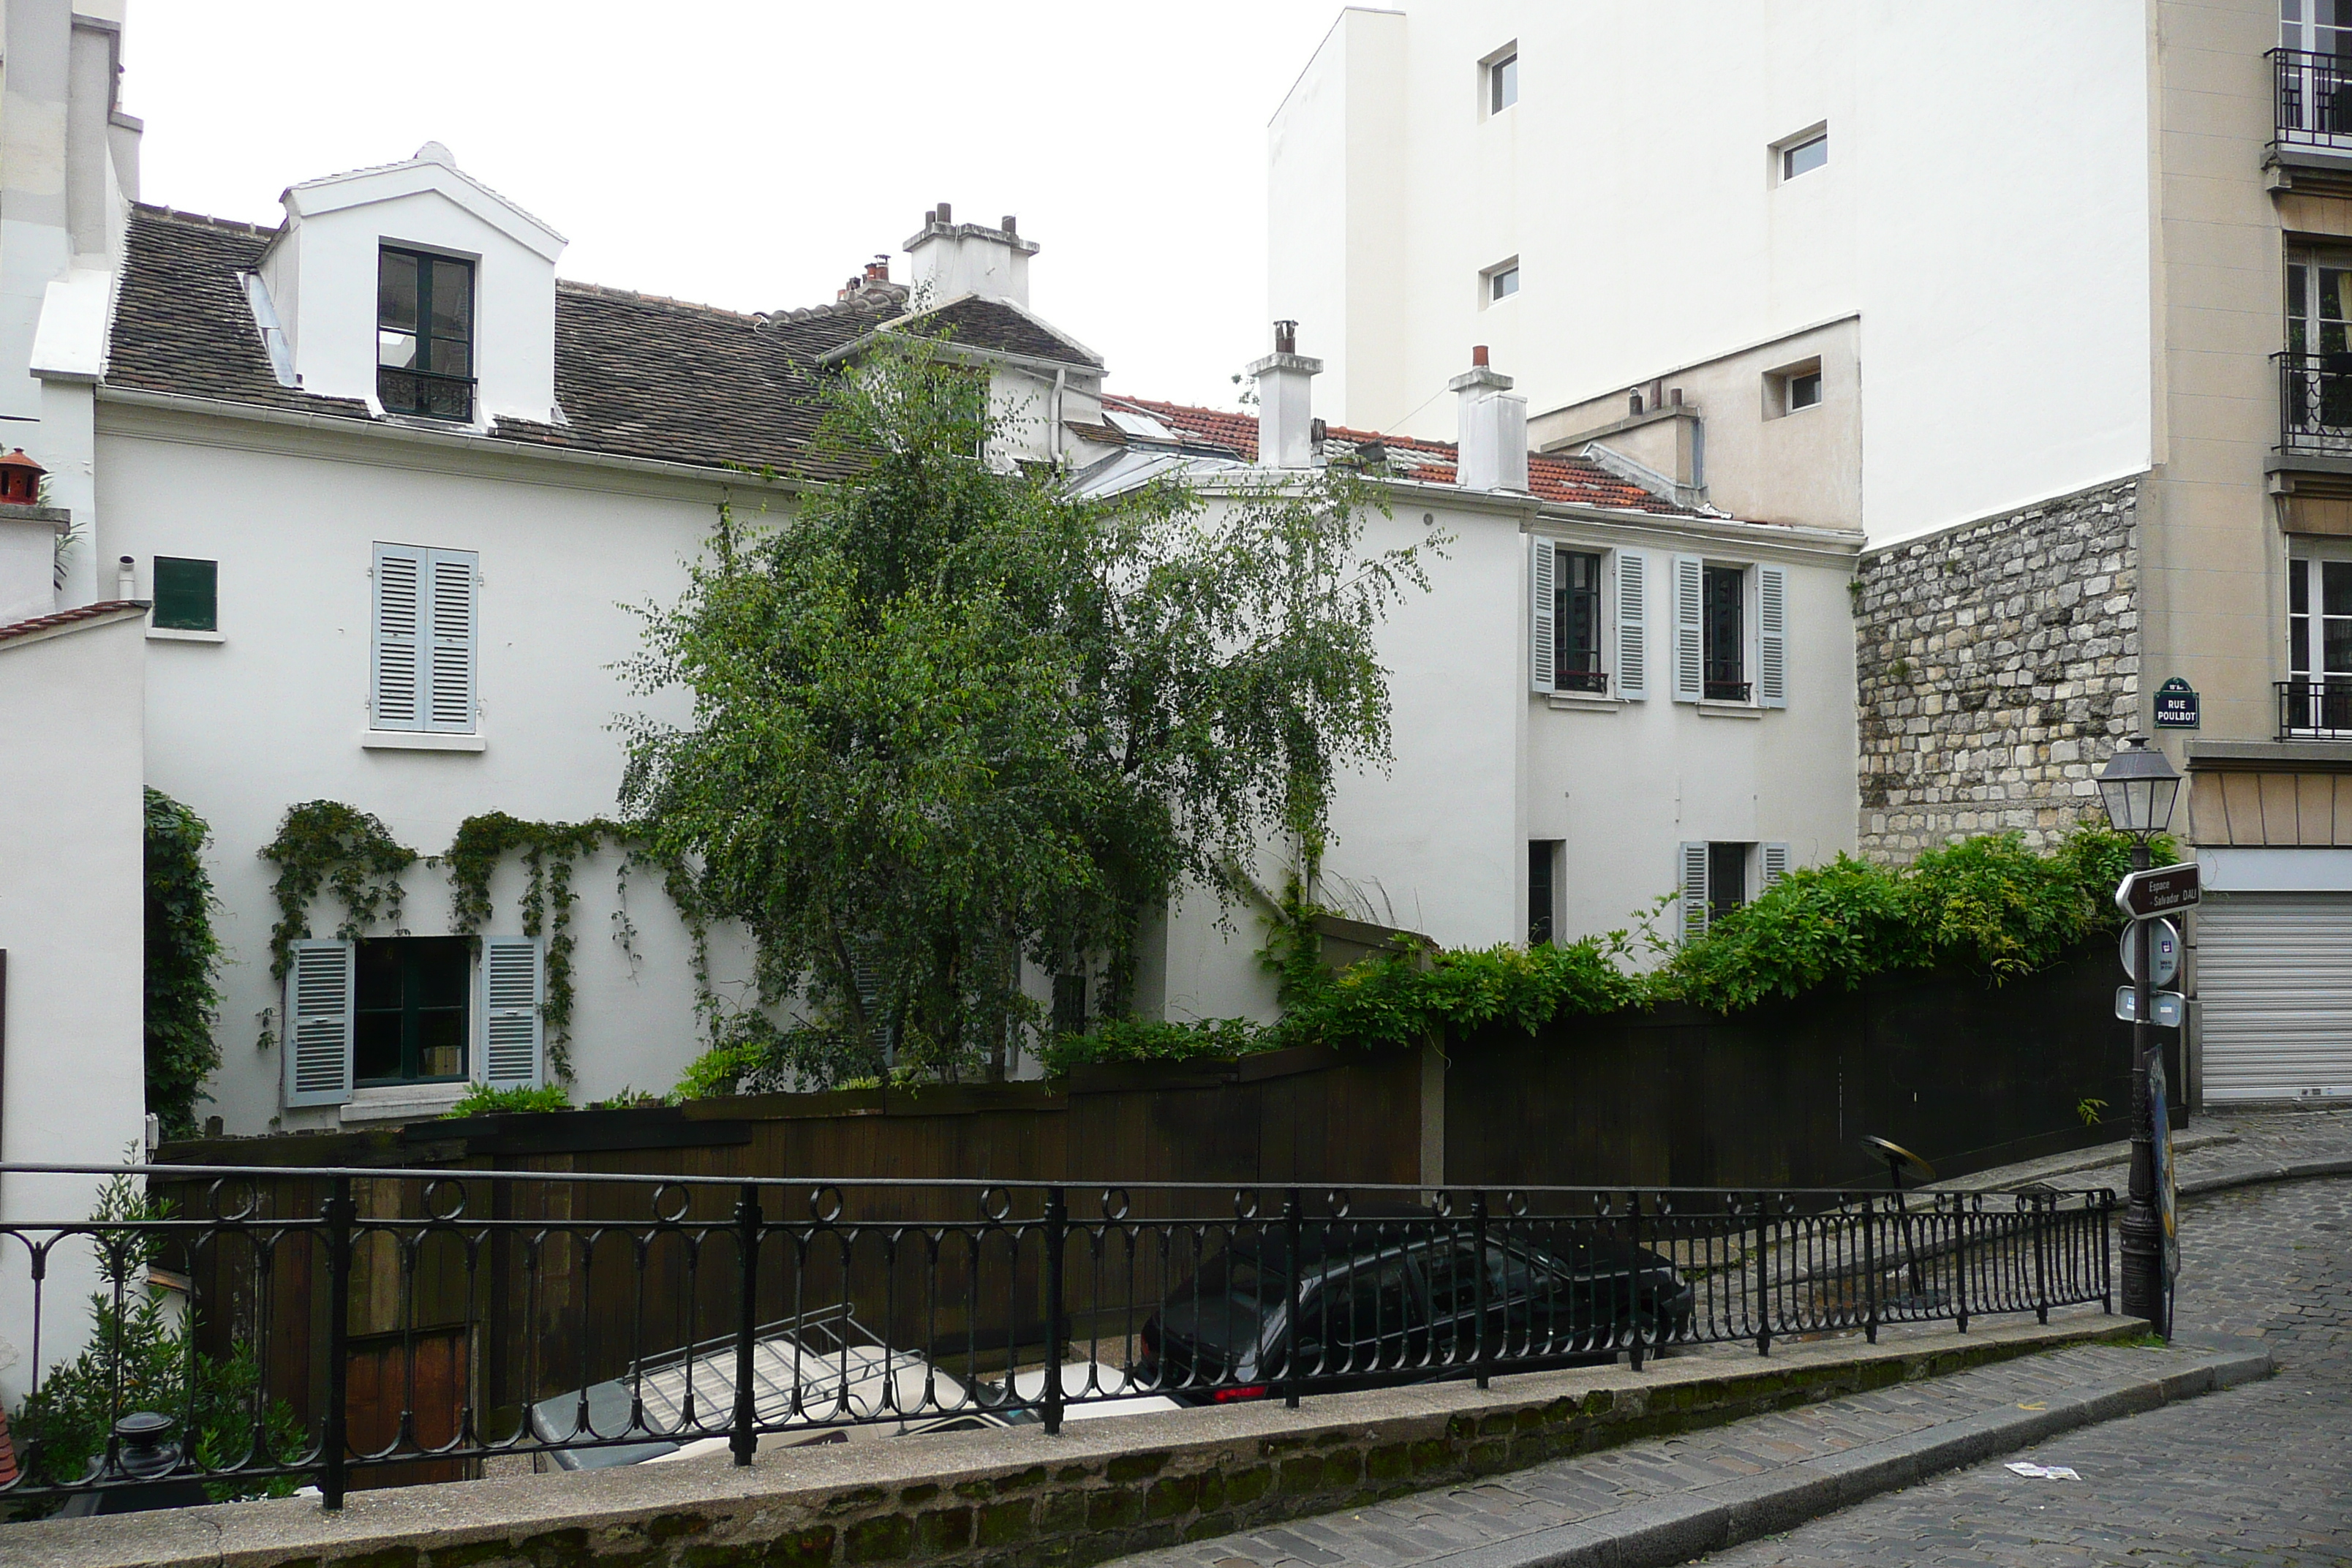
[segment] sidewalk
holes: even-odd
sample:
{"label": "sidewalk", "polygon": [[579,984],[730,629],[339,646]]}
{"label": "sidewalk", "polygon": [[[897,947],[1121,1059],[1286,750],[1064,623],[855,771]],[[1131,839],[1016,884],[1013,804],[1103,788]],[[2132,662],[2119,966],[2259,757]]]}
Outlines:
{"label": "sidewalk", "polygon": [[[2327,1109],[2273,1108],[2210,1110],[2192,1119],[2188,1130],[2174,1135],[2178,1186],[2183,1195],[2216,1191],[2253,1182],[2352,1173],[2352,1106]],[[2112,1186],[2120,1195],[2127,1184],[2130,1144],[2127,1129],[2118,1122],[2115,1143],[1984,1171],[1927,1186],[1929,1191],[1986,1191],[2042,1182],[2068,1188]]]}
{"label": "sidewalk", "polygon": [[1777,1531],[1952,1468],[1994,1457],[2091,1423],[2114,1419],[2263,1377],[2271,1368],[2266,1352],[2094,1345],[2066,1350],[1760,1416],[1664,1440],[1641,1442],[1470,1484],[1120,1560],[1123,1568],[1566,1568],[1567,1564],[1664,1565]]}

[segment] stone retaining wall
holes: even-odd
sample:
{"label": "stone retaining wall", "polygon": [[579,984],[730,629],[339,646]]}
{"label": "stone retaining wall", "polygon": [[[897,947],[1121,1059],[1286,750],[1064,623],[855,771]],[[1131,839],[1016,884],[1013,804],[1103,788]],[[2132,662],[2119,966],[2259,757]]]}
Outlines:
{"label": "stone retaining wall", "polygon": [[1896,862],[1969,834],[2017,830],[2040,847],[2095,806],[2095,767],[2135,724],[2140,701],[2141,628],[2135,478],[1864,554],[1855,590],[1861,753],[1859,845],[1866,858]]}
{"label": "stone retaining wall", "polygon": [[1638,1373],[1618,1368],[1516,1375],[1487,1394],[1462,1382],[1318,1397],[1295,1413],[1276,1401],[1150,1416],[1077,1421],[1050,1438],[1037,1427],[763,1452],[751,1469],[732,1468],[724,1458],[356,1493],[340,1515],[293,1499],[107,1518],[0,1526],[0,1563],[39,1563],[47,1568],[850,1568],[909,1563],[948,1568],[1067,1568],[1528,1467],[1575,1453],[1910,1381],[2062,1345],[2141,1332],[2139,1320],[2095,1315],[2049,1326],[1985,1327],[1872,1347],[1853,1342],[1794,1346],[1769,1358],[1716,1355],[1666,1359]]}

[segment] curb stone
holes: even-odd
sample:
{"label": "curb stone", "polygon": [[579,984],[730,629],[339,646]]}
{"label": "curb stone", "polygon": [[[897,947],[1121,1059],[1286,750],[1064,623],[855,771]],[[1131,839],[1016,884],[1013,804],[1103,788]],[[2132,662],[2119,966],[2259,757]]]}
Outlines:
{"label": "curb stone", "polygon": [[2347,1175],[2352,1175],[2352,1156],[2278,1163],[2222,1173],[2178,1182],[2177,1190],[2181,1196],[2199,1195],[2242,1186],[2270,1183]]}
{"label": "curb stone", "polygon": [[2267,1351],[2214,1352],[2161,1376],[2116,1379],[2050,1399],[2042,1411],[2003,1408],[1793,1465],[1777,1471],[1664,1497],[1498,1542],[1425,1559],[1417,1568],[1661,1568],[1750,1540],[1780,1532],[1879,1494],[1911,1485],[1941,1471],[1976,1464],[2079,1427],[2120,1418],[2266,1377],[2275,1367]]}

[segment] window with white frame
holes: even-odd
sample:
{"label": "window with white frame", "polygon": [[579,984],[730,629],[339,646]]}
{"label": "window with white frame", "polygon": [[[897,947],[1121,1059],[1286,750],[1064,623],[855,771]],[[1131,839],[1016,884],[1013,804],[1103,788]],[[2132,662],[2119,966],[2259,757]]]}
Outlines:
{"label": "window with white frame", "polygon": [[2288,562],[2288,683],[2282,700],[2281,727],[2291,735],[2333,736],[2352,734],[2352,553],[2336,555],[2315,549]]}
{"label": "window with white frame", "polygon": [[1482,271],[1482,305],[1495,304],[1517,295],[1520,286],[1520,270],[1518,259],[1515,257]]}
{"label": "window with white frame", "polygon": [[1786,183],[1826,165],[1829,156],[1829,138],[1824,124],[1809,130],[1775,145],[1775,166],[1779,183]]}
{"label": "window with white frame", "polygon": [[1785,842],[1702,841],[1683,843],[1677,848],[1676,879],[1682,935],[1686,942],[1704,935],[1713,923],[1771,888],[1791,869],[1790,847]]}
{"label": "window with white frame", "polygon": [[1530,685],[1536,692],[1614,696],[1631,701],[1646,698],[1647,557],[1642,552],[1536,537],[1530,541]]}
{"label": "window with white frame", "polygon": [[1788,580],[1785,567],[1723,562],[1695,555],[1676,555],[1672,563],[1674,699],[1681,702],[1781,708],[1787,705]]}
{"label": "window with white frame", "polygon": [[476,730],[478,558],[476,552],[380,542],[373,549],[370,723],[373,730],[471,733]]}
{"label": "window with white frame", "polygon": [[456,936],[295,941],[284,994],[283,1099],[289,1108],[348,1103],[360,1089],[474,1082],[499,1088],[537,1088],[546,1079],[543,1030],[544,955],[539,937],[486,935],[476,941]]}
{"label": "window with white frame", "polygon": [[1516,105],[1518,99],[1518,57],[1515,43],[1486,58],[1482,63],[1485,110],[1489,116],[1498,114]]}

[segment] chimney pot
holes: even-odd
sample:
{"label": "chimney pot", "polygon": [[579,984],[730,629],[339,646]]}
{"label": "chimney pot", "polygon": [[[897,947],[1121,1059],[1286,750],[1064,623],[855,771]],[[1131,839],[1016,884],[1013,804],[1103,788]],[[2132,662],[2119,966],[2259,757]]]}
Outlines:
{"label": "chimney pot", "polygon": [[1003,218],[1001,226],[1003,232],[1010,234],[1017,233],[1017,223],[1015,215],[1007,214]]}
{"label": "chimney pot", "polygon": [[1473,347],[1471,363],[1475,366],[1484,367],[1489,365],[1489,345],[1479,344]]}
{"label": "chimney pot", "polygon": [[938,222],[944,225],[952,222],[950,203],[940,202],[935,209]]}
{"label": "chimney pot", "polygon": [[1303,469],[1319,466],[1323,423],[1311,415],[1311,381],[1323,368],[1321,362],[1297,354],[1296,321],[1285,319],[1275,322],[1275,352],[1249,364],[1247,374],[1255,380],[1259,402],[1257,462],[1262,468]]}
{"label": "chimney pot", "polygon": [[1668,395],[1670,406],[1678,407],[1683,406],[1684,399],[1683,389],[1676,387],[1669,389]]}
{"label": "chimney pot", "polygon": [[1458,395],[1457,484],[1466,489],[1527,492],[1528,487],[1527,400],[1511,395],[1512,379],[1491,368],[1482,347],[1472,368],[1452,379],[1449,388]]}
{"label": "chimney pot", "polygon": [[1287,354],[1296,353],[1296,338],[1297,323],[1294,319],[1276,320],[1274,325],[1275,353]]}
{"label": "chimney pot", "polygon": [[1637,389],[1629,393],[1629,414],[1637,416],[1643,412],[1642,393]]}

